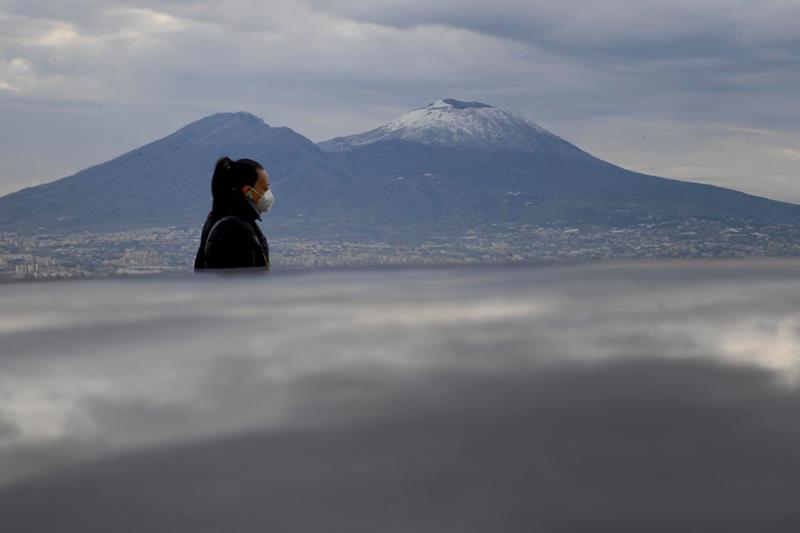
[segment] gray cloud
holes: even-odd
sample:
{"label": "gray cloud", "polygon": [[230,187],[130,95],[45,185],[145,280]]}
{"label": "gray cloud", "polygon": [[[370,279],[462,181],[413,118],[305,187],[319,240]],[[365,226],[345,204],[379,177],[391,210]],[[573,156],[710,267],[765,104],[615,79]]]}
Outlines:
{"label": "gray cloud", "polygon": [[[263,117],[269,124],[288,125],[317,141],[369,129],[406,110],[445,96],[479,100],[518,110],[601,157],[638,170],[719,184],[782,199],[800,201],[793,179],[800,170],[798,135],[794,89],[798,84],[797,5],[773,0],[732,6],[720,0],[674,3],[614,1],[601,4],[504,1],[492,3],[410,2],[317,2],[236,0],[224,3],[85,0],[68,6],[44,2],[6,2],[0,12],[0,113],[11,118],[0,132],[10,162],[0,184],[5,191],[81,169],[166,134],[192,120],[217,111],[246,109]],[[750,128],[773,133],[754,144],[730,135],[730,128]],[[678,139],[665,132],[665,124],[686,133]]]}
{"label": "gray cloud", "polygon": [[[590,54],[597,58],[604,56],[618,56],[626,58],[713,58],[727,55],[740,57],[751,52],[766,56],[765,50],[783,50],[785,45],[797,46],[796,22],[800,9],[794,2],[782,0],[733,5],[723,0],[687,1],[672,2],[668,5],[651,0],[632,3],[626,0],[605,1],[602,6],[593,6],[579,0],[569,0],[555,4],[537,0],[526,2],[503,0],[489,4],[477,2],[436,2],[386,0],[372,3],[368,9],[358,2],[342,1],[331,3],[311,1],[317,7],[349,18],[402,27],[429,24],[453,25],[503,37],[522,40],[560,52],[573,51],[583,57]],[[786,53],[772,55],[772,61],[796,61]]]}

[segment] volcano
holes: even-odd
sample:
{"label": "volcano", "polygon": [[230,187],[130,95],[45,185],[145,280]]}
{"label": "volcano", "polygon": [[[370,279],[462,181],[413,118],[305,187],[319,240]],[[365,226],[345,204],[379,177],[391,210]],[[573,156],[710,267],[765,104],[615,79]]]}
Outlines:
{"label": "volcano", "polygon": [[365,132],[337,137],[318,144],[287,127],[274,127],[246,112],[216,114],[200,119],[161,139],[57,181],[22,190],[0,198],[0,230],[24,233],[128,230],[160,226],[199,227],[210,207],[210,179],[215,161],[222,156],[255,158],[266,167],[277,202],[263,223],[289,235],[354,237],[409,232],[424,238],[434,228],[448,227],[458,231],[508,224],[592,225],[626,227],[648,221],[677,226],[689,217],[735,224],[800,224],[800,206],[759,197],[715,186],[635,173],[597,158],[516,112],[479,102],[444,98],[408,112]]}

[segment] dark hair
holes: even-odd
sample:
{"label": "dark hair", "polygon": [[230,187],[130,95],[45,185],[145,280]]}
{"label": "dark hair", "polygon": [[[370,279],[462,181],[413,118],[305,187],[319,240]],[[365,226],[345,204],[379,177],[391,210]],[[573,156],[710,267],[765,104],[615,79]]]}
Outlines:
{"label": "dark hair", "polygon": [[211,182],[211,190],[213,199],[212,212],[219,214],[228,211],[241,202],[242,197],[240,190],[242,186],[252,186],[256,183],[258,176],[257,171],[264,168],[260,163],[250,159],[241,159],[234,161],[226,156],[217,160]]}

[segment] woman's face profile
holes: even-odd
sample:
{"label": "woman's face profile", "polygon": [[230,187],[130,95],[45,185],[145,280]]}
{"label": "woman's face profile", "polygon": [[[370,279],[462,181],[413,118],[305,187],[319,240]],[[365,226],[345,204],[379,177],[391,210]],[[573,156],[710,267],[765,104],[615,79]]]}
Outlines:
{"label": "woman's face profile", "polygon": [[[257,169],[257,179],[252,188],[256,190],[259,195],[259,197],[265,193],[269,188],[269,179],[268,175],[264,169]],[[250,186],[242,186],[242,192],[246,193]]]}

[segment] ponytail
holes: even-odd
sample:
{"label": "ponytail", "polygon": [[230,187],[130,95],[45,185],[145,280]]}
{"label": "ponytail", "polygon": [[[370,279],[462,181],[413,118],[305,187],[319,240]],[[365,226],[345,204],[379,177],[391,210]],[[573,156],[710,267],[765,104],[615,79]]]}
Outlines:
{"label": "ponytail", "polygon": [[211,182],[211,188],[212,196],[216,204],[218,200],[228,195],[231,188],[228,184],[230,180],[229,178],[233,161],[227,157],[222,157],[217,160]]}

